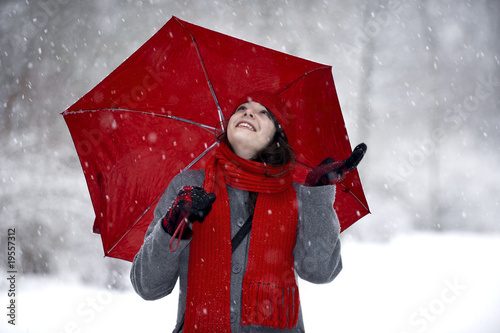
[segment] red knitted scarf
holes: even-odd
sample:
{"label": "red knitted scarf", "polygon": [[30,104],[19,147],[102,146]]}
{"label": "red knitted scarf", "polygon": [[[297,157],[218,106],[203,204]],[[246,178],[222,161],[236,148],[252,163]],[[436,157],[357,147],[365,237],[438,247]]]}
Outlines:
{"label": "red knitted scarf", "polygon": [[230,332],[230,306],[231,252],[231,226],[229,201],[226,184],[235,188],[259,193],[254,213],[246,272],[243,280],[241,325],[258,325],[285,328],[294,327],[297,323],[299,308],[299,297],[294,271],[293,249],[295,245],[298,219],[296,195],[292,185],[292,176],[290,170],[281,175],[282,169],[243,159],[234,154],[226,145],[222,144],[206,167],[204,187],[206,191],[215,193],[217,198],[213,205],[212,210],[203,223],[195,223],[190,247],[185,324],[185,332]]}

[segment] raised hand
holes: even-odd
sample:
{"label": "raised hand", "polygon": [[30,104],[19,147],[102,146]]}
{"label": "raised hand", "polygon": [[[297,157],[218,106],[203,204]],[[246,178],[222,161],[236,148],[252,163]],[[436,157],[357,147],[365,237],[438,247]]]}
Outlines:
{"label": "raised hand", "polygon": [[340,182],[343,180],[350,171],[354,170],[362,159],[367,150],[366,144],[362,143],[355,147],[355,148],[351,155],[344,161],[335,162],[332,158],[327,158],[316,167],[310,171],[306,179],[305,184],[307,186],[318,186],[329,185]]}

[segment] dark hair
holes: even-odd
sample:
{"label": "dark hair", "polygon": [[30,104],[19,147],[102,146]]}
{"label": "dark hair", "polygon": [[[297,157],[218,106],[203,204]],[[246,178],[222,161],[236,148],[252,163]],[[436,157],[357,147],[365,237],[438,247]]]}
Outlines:
{"label": "dark hair", "polygon": [[[275,126],[276,130],[275,134],[271,142],[259,152],[257,154],[252,160],[258,162],[266,164],[275,167],[282,167],[282,172],[276,175],[267,174],[271,177],[277,177],[284,173],[293,167],[295,162],[295,155],[290,145],[283,129],[279,124],[277,120],[270,110],[266,107],[269,115]],[[249,192],[249,197],[248,206],[250,214],[253,214],[255,207],[258,194],[257,192]],[[226,144],[233,150],[227,136],[227,125],[226,130],[218,136],[218,140]],[[288,169],[284,169],[290,162],[290,165]]]}

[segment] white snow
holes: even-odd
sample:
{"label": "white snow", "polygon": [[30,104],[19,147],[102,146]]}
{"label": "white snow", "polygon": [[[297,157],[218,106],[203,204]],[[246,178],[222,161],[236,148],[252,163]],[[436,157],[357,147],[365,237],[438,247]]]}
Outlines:
{"label": "white snow", "polygon": [[[498,314],[500,307],[500,235],[412,233],[395,237],[387,243],[370,243],[347,240],[343,242],[343,271],[331,284],[315,285],[300,280],[301,298],[307,332],[400,333],[426,332],[431,333],[496,333],[500,331],[500,318]],[[58,333],[75,332],[103,333],[116,332],[169,332],[173,329],[177,308],[178,288],[167,298],[156,301],[145,301],[135,294],[131,287],[124,291],[109,290],[56,278],[22,276],[17,285],[17,326],[8,325],[4,314],[0,323],[0,332]],[[3,292],[1,304],[7,304],[7,295]]]}

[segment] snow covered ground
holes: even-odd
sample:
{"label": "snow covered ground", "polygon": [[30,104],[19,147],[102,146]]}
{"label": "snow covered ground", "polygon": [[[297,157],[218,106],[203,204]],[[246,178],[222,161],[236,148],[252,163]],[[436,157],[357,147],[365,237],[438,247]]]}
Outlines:
{"label": "snow covered ground", "polygon": [[[314,285],[301,281],[301,297],[307,332],[400,333],[428,332],[439,333],[500,333],[500,235],[454,234],[409,234],[397,236],[387,243],[366,243],[345,239],[343,243],[343,256],[344,270],[333,283],[326,285]],[[154,302],[143,301],[131,290],[117,291],[83,285],[61,277],[46,278],[22,276],[17,285],[17,326],[9,325],[4,313],[0,325],[0,332],[58,333],[75,332],[103,333],[116,332],[171,332],[176,312],[177,290],[170,297]],[[2,309],[6,313],[7,295],[2,292]],[[5,290],[6,282],[2,281],[0,290]]]}

